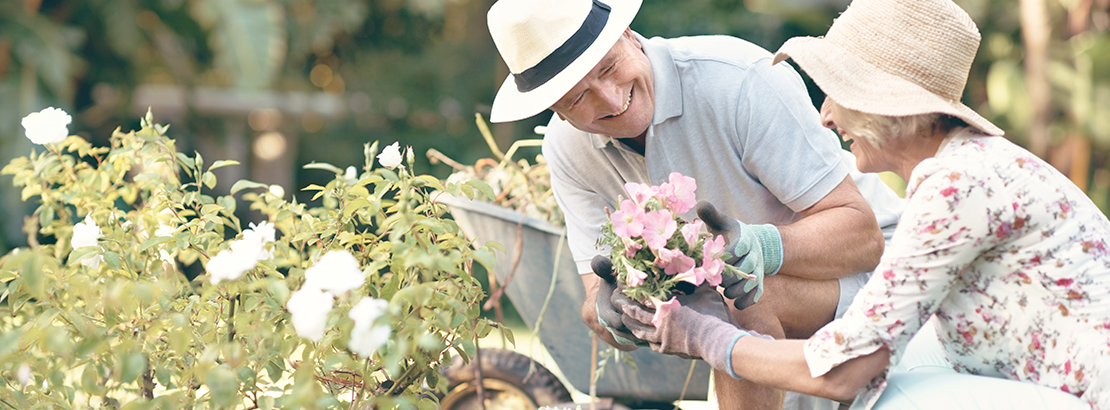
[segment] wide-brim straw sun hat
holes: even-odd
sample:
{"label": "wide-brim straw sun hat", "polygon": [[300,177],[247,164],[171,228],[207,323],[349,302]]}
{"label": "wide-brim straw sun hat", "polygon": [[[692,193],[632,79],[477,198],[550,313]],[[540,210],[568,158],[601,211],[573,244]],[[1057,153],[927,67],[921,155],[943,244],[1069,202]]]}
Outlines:
{"label": "wide-brim straw sun hat", "polygon": [[889,116],[904,116],[935,113],[947,114],[961,119],[984,133],[1001,136],[1003,131],[961,102],[969,71],[979,46],[981,37],[976,25],[963,9],[949,0],[854,0],[834,22],[825,37],[797,37],[789,40],[776,52],[773,64],[789,58],[794,60],[830,98],[845,108],[867,113]]}
{"label": "wide-brim straw sun hat", "polygon": [[549,108],[579,82],[608,52],[631,22],[640,8],[641,0],[500,0],[491,7],[487,14],[487,23],[492,38],[510,73],[495,97],[490,117],[491,122],[503,122],[519,120],[535,115]]}

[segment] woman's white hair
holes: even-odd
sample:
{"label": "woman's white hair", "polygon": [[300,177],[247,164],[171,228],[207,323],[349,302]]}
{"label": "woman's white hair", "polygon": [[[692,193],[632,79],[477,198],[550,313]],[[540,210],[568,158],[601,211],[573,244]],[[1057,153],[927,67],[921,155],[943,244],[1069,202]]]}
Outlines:
{"label": "woman's white hair", "polygon": [[946,114],[934,113],[905,116],[887,116],[862,112],[846,108],[837,103],[830,98],[826,98],[824,103],[835,113],[838,120],[836,125],[843,132],[849,133],[854,137],[858,137],[876,148],[881,148],[887,141],[924,134],[939,132],[946,134],[953,129],[960,126],[967,126],[966,122],[958,118]]}

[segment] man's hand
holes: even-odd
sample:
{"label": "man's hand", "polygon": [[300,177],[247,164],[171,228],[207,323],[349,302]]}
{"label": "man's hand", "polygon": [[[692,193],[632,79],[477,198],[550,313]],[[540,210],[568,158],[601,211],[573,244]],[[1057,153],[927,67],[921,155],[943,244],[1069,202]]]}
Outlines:
{"label": "man's hand", "polygon": [[771,224],[755,225],[744,224],[721,213],[708,201],[700,201],[695,206],[698,217],[704,222],[707,229],[712,235],[722,235],[726,240],[725,250],[733,256],[724,261],[738,268],[741,272],[754,276],[755,279],[738,278],[732,275],[724,275],[721,286],[725,287],[724,296],[734,300],[735,307],[741,310],[757,302],[763,293],[763,280],[765,276],[776,274],[782,264],[783,256],[782,241],[778,229]]}
{"label": "man's hand", "polygon": [[620,298],[624,294],[618,291],[616,280],[613,274],[611,261],[605,255],[596,255],[591,262],[591,269],[600,278],[596,300],[597,320],[613,337],[616,342],[625,345],[642,347],[648,345],[634,336],[622,323],[622,311],[614,306],[614,299],[621,303],[626,303],[627,298]]}
{"label": "man's hand", "polygon": [[654,309],[636,304],[622,305],[623,322],[635,336],[648,342],[652,349],[661,353],[691,358],[701,358],[718,370],[727,371],[731,376],[736,377],[731,365],[731,352],[734,344],[740,337],[752,335],[766,337],[737,327],[722,296],[711,286],[700,286],[692,294],[677,296],[680,307],[653,325]]}

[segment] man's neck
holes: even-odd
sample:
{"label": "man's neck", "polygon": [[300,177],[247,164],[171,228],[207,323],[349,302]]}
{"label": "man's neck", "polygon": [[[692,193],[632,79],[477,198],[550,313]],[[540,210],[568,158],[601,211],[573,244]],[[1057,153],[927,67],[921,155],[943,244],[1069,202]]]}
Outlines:
{"label": "man's neck", "polygon": [[630,148],[641,155],[645,155],[646,147],[646,132],[636,137],[630,138],[624,138],[618,139]]}

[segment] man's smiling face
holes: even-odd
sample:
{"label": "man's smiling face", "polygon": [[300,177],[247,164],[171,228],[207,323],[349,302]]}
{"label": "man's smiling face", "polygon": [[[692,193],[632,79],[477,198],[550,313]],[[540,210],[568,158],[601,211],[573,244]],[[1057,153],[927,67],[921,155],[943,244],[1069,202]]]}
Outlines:
{"label": "man's smiling face", "polygon": [[550,108],[580,131],[606,135],[618,138],[636,138],[644,135],[651,123],[654,111],[653,75],[650,63],[630,29],[626,29],[618,41],[593,69],[566,94]]}

